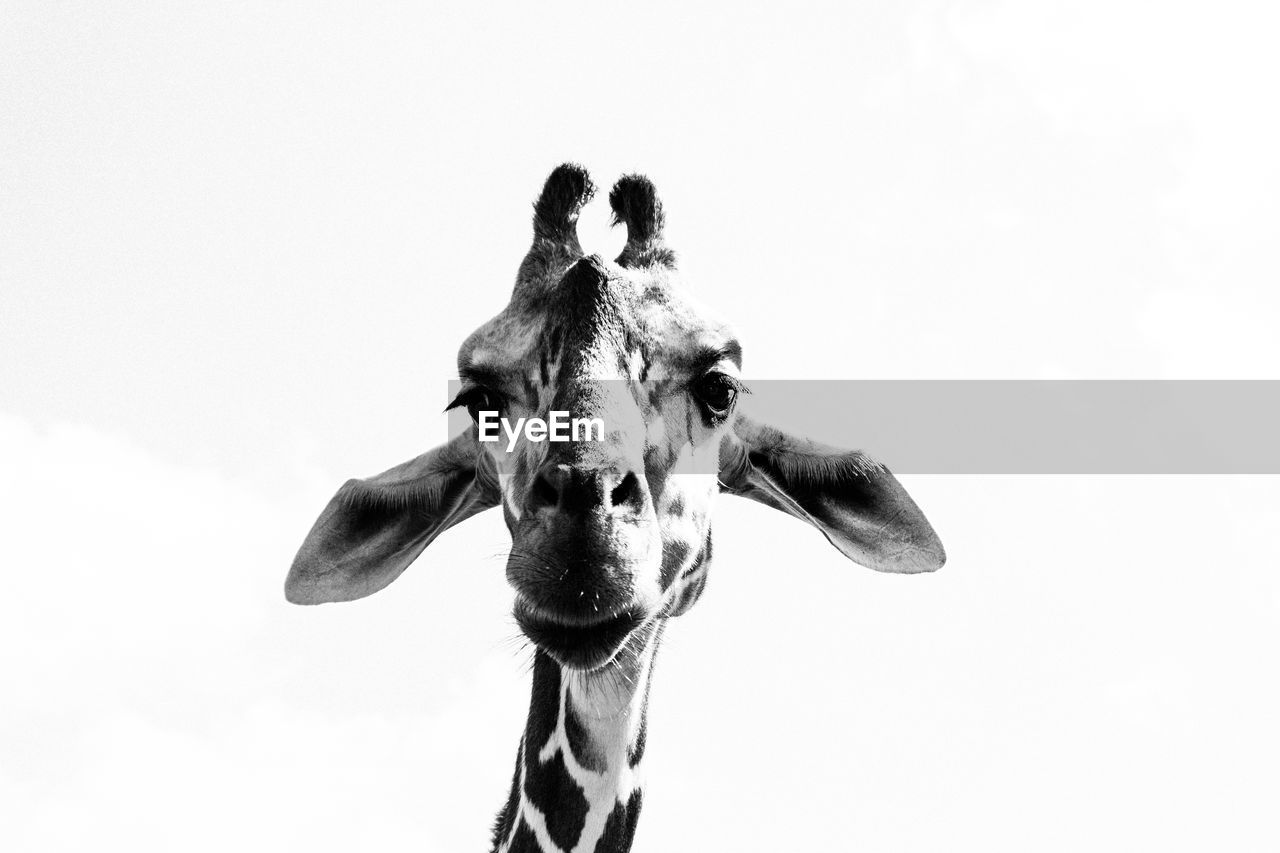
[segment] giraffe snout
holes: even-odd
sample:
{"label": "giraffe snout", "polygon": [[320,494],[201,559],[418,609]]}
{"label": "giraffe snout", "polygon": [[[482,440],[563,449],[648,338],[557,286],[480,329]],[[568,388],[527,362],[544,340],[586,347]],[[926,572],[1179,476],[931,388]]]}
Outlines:
{"label": "giraffe snout", "polygon": [[585,469],[566,464],[550,462],[541,468],[534,479],[525,502],[525,513],[560,514],[572,516],[585,516],[599,512],[620,520],[643,517],[650,509],[651,503],[649,492],[642,478],[632,470],[616,467]]}
{"label": "giraffe snout", "polygon": [[544,617],[581,624],[612,618],[632,608],[647,615],[659,598],[657,582],[662,550],[650,493],[642,475],[621,465],[588,466],[549,462],[538,469],[523,505],[524,511],[513,531],[513,551],[507,567],[508,579],[527,604]]}

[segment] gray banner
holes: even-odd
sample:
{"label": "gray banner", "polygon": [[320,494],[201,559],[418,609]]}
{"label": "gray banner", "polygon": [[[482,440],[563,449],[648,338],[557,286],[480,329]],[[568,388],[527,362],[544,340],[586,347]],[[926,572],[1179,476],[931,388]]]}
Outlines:
{"label": "gray banner", "polygon": [[[863,450],[900,474],[1280,474],[1280,381],[1262,380],[768,380],[746,381],[750,392],[738,400],[738,412],[783,430],[841,447]],[[448,424],[452,435],[471,422],[465,412],[454,411]],[[458,392],[458,383],[452,382],[450,398]]]}

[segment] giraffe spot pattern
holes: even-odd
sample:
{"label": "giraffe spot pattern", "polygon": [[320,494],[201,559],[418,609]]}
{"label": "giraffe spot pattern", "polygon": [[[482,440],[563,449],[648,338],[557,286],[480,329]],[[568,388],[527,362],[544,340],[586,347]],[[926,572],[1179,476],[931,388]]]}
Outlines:
{"label": "giraffe spot pattern", "polygon": [[535,834],[525,821],[520,820],[508,849],[509,853],[543,853]]}
{"label": "giraffe spot pattern", "polygon": [[588,770],[599,773],[605,771],[606,767],[605,761],[590,741],[589,734],[576,709],[570,695],[566,693],[564,698],[565,708],[565,730],[569,748],[579,765]]}
{"label": "giraffe spot pattern", "polygon": [[643,758],[646,744],[647,732],[647,713],[642,717],[639,725],[635,742],[628,750],[628,763],[631,768],[636,768],[641,762]]}
{"label": "giraffe spot pattern", "polygon": [[700,552],[689,568],[684,571],[674,586],[674,595],[667,616],[672,617],[680,616],[689,610],[701,596],[705,588],[713,552],[711,535],[709,530]]}
{"label": "giraffe spot pattern", "polygon": [[570,775],[560,751],[556,752],[550,760],[543,762],[531,749],[526,755],[525,794],[531,804],[545,816],[547,832],[551,840],[564,851],[572,849],[580,837],[590,806],[579,785]]}
{"label": "giraffe spot pattern", "polygon": [[634,837],[642,802],[642,793],[638,788],[631,795],[626,804],[619,803],[610,814],[603,833],[595,848],[595,853],[623,853],[630,850]]}

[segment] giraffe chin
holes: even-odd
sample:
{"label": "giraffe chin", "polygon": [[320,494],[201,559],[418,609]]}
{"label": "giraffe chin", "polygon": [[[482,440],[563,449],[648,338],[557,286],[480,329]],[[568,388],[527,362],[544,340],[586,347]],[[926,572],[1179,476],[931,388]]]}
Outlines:
{"label": "giraffe chin", "polygon": [[539,648],[563,666],[580,671],[591,671],[608,665],[625,645],[630,636],[648,621],[648,613],[641,605],[633,605],[602,620],[588,623],[568,621],[533,606],[522,597],[517,597],[513,612],[517,622],[524,634]]}

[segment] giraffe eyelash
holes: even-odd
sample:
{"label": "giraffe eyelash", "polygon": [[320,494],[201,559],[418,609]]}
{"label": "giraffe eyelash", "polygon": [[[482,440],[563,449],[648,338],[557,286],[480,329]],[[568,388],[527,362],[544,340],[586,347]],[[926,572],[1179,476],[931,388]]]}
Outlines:
{"label": "giraffe eyelash", "polygon": [[475,386],[462,390],[444,410],[446,412],[459,408],[465,407],[474,419],[478,411],[501,411],[502,405],[502,399],[500,395],[482,386]]}
{"label": "giraffe eyelash", "polygon": [[475,388],[463,388],[445,408],[443,411],[448,412],[452,410],[466,406],[472,396],[479,389]]}
{"label": "giraffe eyelash", "polygon": [[717,426],[723,423],[734,409],[740,395],[748,392],[745,386],[738,378],[722,371],[714,370],[704,374],[689,386],[690,393],[701,406],[710,426]]}

